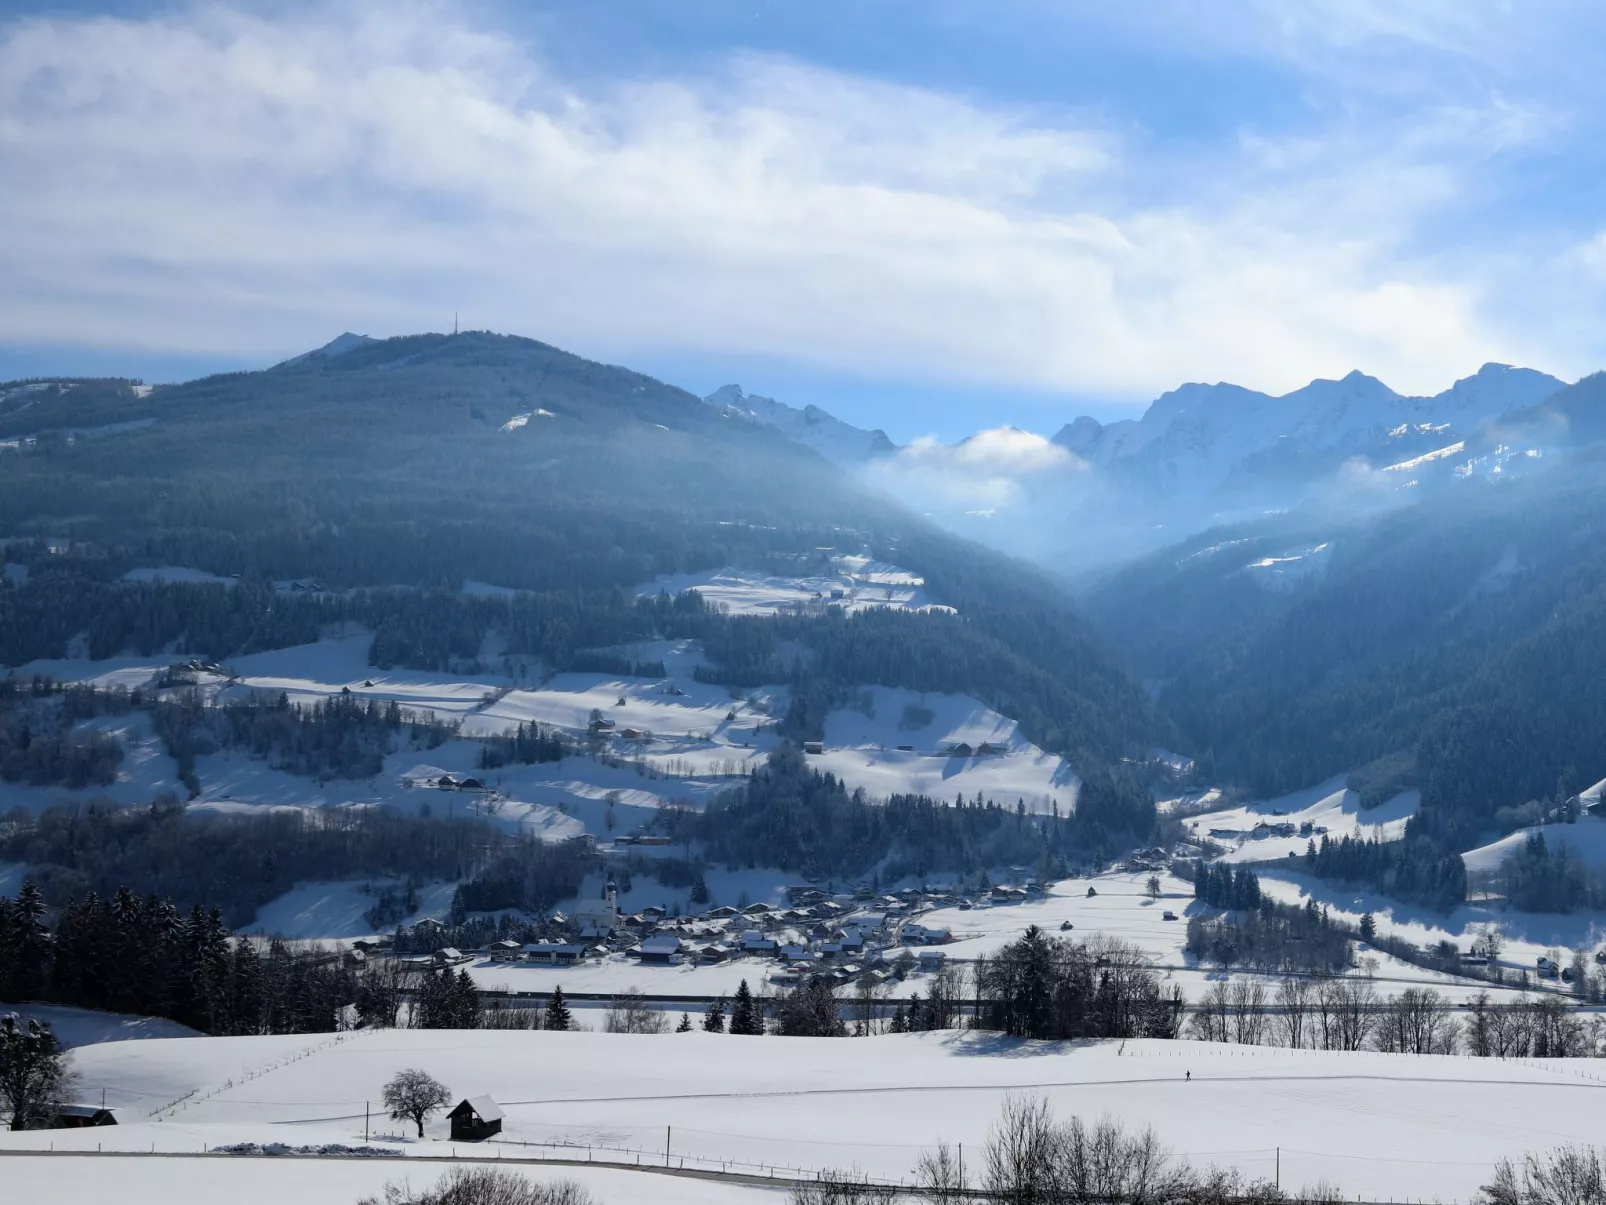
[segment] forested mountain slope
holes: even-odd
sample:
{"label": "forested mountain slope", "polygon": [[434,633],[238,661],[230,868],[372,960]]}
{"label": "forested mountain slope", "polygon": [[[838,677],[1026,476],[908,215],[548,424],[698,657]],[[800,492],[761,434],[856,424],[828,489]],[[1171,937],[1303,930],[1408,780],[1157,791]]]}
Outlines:
{"label": "forested mountain slope", "polygon": [[[765,426],[720,413],[691,394],[624,369],[595,364],[532,340],[472,333],[371,340],[349,337],[263,372],[230,374],[154,389],[114,380],[0,385],[0,527],[14,569],[0,589],[0,662],[59,655],[80,635],[98,657],[132,646],[194,651],[216,657],[308,640],[330,618],[354,619],[375,629],[385,662],[434,664],[451,655],[472,655],[488,632],[559,665],[575,651],[675,632],[700,638],[734,684],[756,669],[799,675],[797,697],[818,702],[852,681],[958,691],[1017,704],[1043,743],[1094,764],[1111,763],[1167,733],[1138,685],[1101,647],[1059,586],[1043,573],[944,534],[892,503],[865,491],[824,459]],[[783,634],[774,624],[636,603],[633,589],[660,575],[732,565],[794,569],[824,548],[873,553],[925,575],[929,592],[960,614],[798,618]],[[126,582],[137,566],[174,565],[242,579],[237,586]],[[461,596],[466,578],[534,593],[517,600]],[[801,659],[776,652],[782,634],[810,652]],[[287,579],[316,585],[305,598],[283,593]]]}
{"label": "forested mountain slope", "polygon": [[1423,814],[1413,828],[1465,849],[1491,827],[1510,828],[1519,804],[1569,795],[1606,774],[1606,529],[1606,460],[1586,445],[1541,472],[1511,480],[1469,478],[1401,510],[1348,520],[1284,516],[1212,532],[1130,567],[1101,585],[1088,600],[1094,619],[1158,690],[1159,700],[1208,774],[1270,795],[1353,770],[1373,794],[1414,784],[1423,788]]}

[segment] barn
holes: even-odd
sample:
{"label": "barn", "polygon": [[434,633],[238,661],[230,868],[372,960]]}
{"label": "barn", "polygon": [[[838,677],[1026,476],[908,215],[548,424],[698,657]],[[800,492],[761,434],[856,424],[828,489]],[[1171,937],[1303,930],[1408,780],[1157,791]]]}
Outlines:
{"label": "barn", "polygon": [[451,1124],[451,1140],[456,1141],[482,1141],[502,1131],[503,1111],[488,1094],[462,1100],[447,1116]]}

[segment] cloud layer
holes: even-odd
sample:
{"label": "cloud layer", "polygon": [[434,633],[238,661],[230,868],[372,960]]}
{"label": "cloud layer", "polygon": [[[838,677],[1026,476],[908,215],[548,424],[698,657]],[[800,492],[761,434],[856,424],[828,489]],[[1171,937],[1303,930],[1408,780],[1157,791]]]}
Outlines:
{"label": "cloud layer", "polygon": [[[786,58],[737,54],[696,75],[580,83],[554,74],[539,46],[467,20],[455,6],[302,6],[275,20],[209,5],[144,20],[44,18],[0,26],[1,324],[11,340],[264,355],[305,348],[347,327],[378,334],[441,327],[460,309],[471,325],[525,333],[584,350],[670,349],[789,357],[875,378],[960,380],[1062,392],[1150,395],[1186,379],[1229,379],[1278,392],[1361,365],[1401,390],[1431,392],[1489,358],[1581,373],[1597,348],[1558,350],[1545,324],[1501,305],[1516,279],[1599,308],[1601,242],[1552,246],[1540,257],[1423,251],[1419,237],[1462,198],[1472,164],[1550,129],[1546,115],[1509,102],[1429,107],[1378,125],[1336,119],[1318,138],[1244,134],[1226,156],[1206,163],[1160,154],[1106,116],[1034,110],[861,77]],[[1276,52],[1310,56],[1308,24],[1288,24]],[[987,456],[1025,453],[1013,436],[989,431]],[[1369,6],[1342,27],[1346,38],[1397,36],[1361,22]]]}
{"label": "cloud layer", "polygon": [[896,456],[870,462],[864,470],[869,480],[915,508],[933,512],[976,511],[994,512],[1013,507],[1032,486],[1043,479],[1067,478],[1084,470],[1085,464],[1065,449],[1043,437],[1011,426],[984,430],[956,444],[946,445],[926,436],[900,449]]}

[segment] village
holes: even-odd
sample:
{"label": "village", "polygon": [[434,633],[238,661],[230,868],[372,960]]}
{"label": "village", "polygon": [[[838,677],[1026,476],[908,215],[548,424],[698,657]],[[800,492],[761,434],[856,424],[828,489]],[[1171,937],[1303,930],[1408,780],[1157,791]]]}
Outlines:
{"label": "village", "polygon": [[[351,958],[395,957],[412,970],[477,963],[562,967],[619,958],[644,966],[711,966],[751,960],[762,983],[784,988],[820,977],[833,986],[855,983],[883,984],[916,971],[931,972],[942,968],[946,954],[939,948],[955,940],[951,929],[923,924],[918,918],[937,908],[1005,905],[1042,897],[1043,888],[1033,879],[1021,886],[995,885],[975,899],[953,891],[911,888],[878,896],[867,888],[835,894],[808,885],[786,888],[787,907],[763,903],[715,906],[673,917],[662,905],[647,905],[628,915],[619,909],[617,886],[610,879],[599,898],[582,900],[546,919],[547,940],[497,939],[474,951],[442,946],[424,954],[396,954],[394,938],[360,938],[352,943]],[[444,921],[427,917],[408,928],[407,943],[416,947],[448,929]]]}

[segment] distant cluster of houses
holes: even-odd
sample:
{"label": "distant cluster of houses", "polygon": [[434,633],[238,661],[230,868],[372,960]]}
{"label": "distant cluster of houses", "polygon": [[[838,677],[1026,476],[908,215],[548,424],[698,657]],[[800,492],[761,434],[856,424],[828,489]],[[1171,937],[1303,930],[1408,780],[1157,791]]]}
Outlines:
{"label": "distant cluster of houses", "polygon": [[[912,889],[890,895],[833,895],[808,887],[793,888],[786,907],[764,903],[711,907],[691,915],[670,917],[662,906],[648,906],[629,914],[620,912],[616,887],[610,882],[600,898],[579,901],[570,911],[551,917],[559,937],[535,942],[503,940],[492,943],[484,953],[493,961],[558,967],[573,966],[609,955],[624,955],[647,965],[714,964],[737,958],[759,958],[777,964],[770,981],[782,984],[815,975],[844,982],[869,976],[889,977],[889,965],[903,961],[903,950],[921,970],[938,969],[945,961],[941,946],[954,940],[949,929],[920,923],[913,915],[941,905],[972,906],[952,896]],[[447,967],[473,957],[448,946],[419,961]],[[1014,903],[1030,897],[1024,888],[996,887],[990,893],[994,903]]]}

